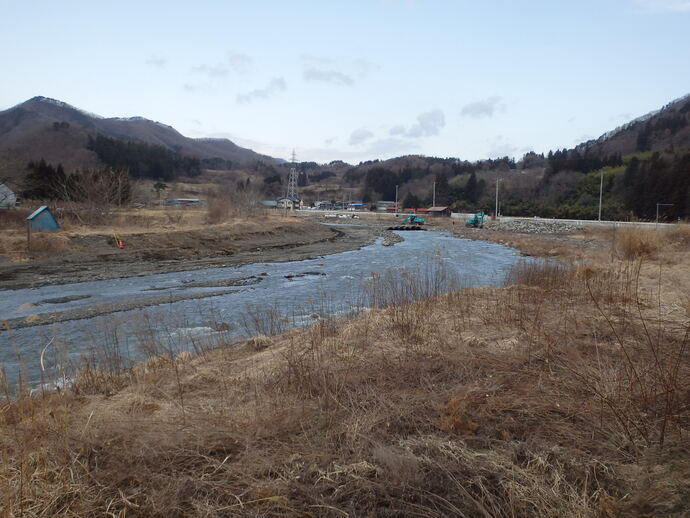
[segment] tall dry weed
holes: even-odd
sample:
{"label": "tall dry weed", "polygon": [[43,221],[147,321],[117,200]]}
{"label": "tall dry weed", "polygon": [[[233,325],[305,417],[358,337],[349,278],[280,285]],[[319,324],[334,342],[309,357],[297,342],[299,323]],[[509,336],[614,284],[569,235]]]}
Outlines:
{"label": "tall dry weed", "polygon": [[440,258],[433,256],[427,256],[421,260],[417,266],[408,268],[389,268],[380,273],[374,272],[371,277],[365,285],[364,290],[368,298],[368,306],[374,308],[390,308],[389,313],[392,327],[398,338],[406,342],[418,342],[423,339],[425,326],[429,321],[430,312],[423,301],[439,296],[448,291],[456,289],[460,286],[460,280],[457,275],[448,268]]}
{"label": "tall dry weed", "polygon": [[659,235],[657,230],[644,228],[630,227],[615,228],[612,243],[613,251],[619,258],[629,260],[653,258],[657,255],[659,248]]}
{"label": "tall dry weed", "polygon": [[228,199],[220,196],[209,196],[206,201],[207,205],[207,210],[206,219],[207,223],[214,224],[222,223],[229,220],[231,209],[230,203]]}

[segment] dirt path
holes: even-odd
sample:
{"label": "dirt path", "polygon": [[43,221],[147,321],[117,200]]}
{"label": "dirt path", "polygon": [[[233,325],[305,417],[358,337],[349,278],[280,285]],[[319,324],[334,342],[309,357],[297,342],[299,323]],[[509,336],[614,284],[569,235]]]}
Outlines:
{"label": "dirt path", "polygon": [[256,262],[294,261],[356,249],[374,242],[377,236],[387,235],[382,225],[342,226],[328,226],[297,218],[294,222],[283,222],[260,231],[243,232],[241,228],[218,226],[198,230],[134,234],[125,236],[125,248],[121,251],[110,242],[111,237],[106,235],[79,236],[72,238],[79,250],[67,253],[55,252],[49,256],[27,262],[0,262],[0,291],[114,278],[131,277],[223,266],[233,266]]}

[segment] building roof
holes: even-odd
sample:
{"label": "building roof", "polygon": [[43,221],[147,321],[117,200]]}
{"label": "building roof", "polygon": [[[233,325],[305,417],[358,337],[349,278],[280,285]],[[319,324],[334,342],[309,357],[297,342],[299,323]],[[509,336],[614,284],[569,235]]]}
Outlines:
{"label": "building roof", "polygon": [[295,203],[299,202],[300,201],[298,198],[294,197],[289,197],[281,196],[276,199],[276,201],[280,201],[285,200],[291,201]]}
{"label": "building roof", "polygon": [[49,206],[45,205],[40,207],[25,219],[30,220],[32,220],[36,217],[41,213],[47,210],[50,212],[48,207]]}
{"label": "building roof", "polygon": [[428,210],[428,212],[442,212],[449,209],[448,208],[447,206],[438,206],[436,207],[430,207]]}
{"label": "building roof", "polygon": [[0,183],[0,208],[11,208],[16,204],[17,198],[16,194],[8,187],[4,184]]}

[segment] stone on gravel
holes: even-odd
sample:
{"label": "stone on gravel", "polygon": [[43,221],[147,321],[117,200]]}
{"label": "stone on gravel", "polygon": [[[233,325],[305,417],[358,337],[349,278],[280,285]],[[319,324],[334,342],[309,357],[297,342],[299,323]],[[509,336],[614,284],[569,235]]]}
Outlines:
{"label": "stone on gravel", "polygon": [[583,227],[569,223],[555,221],[533,220],[535,221],[521,220],[515,220],[496,223],[487,227],[488,230],[528,234],[555,234],[570,233],[582,230]]}

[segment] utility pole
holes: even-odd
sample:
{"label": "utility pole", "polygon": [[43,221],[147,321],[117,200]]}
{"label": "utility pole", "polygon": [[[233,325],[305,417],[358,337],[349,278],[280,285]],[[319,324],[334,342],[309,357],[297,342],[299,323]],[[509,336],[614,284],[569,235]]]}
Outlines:
{"label": "utility pole", "polygon": [[499,185],[500,179],[501,178],[497,177],[496,182],[495,204],[495,209],[494,220],[498,220],[499,203],[498,201],[499,189]]}
{"label": "utility pole", "polygon": [[601,221],[602,206],[603,186],[603,170],[601,171],[600,182],[600,187],[599,204],[598,217],[598,221]]}
{"label": "utility pole", "polygon": [[655,228],[658,228],[659,214],[659,207],[662,206],[672,206],[675,204],[669,203],[657,203],[656,206],[656,217]]}
{"label": "utility pole", "polygon": [[433,185],[432,205],[434,208],[436,205],[436,182],[434,182]]}
{"label": "utility pole", "polygon": [[396,185],[395,192],[395,211],[397,217],[398,211],[398,185]]}

